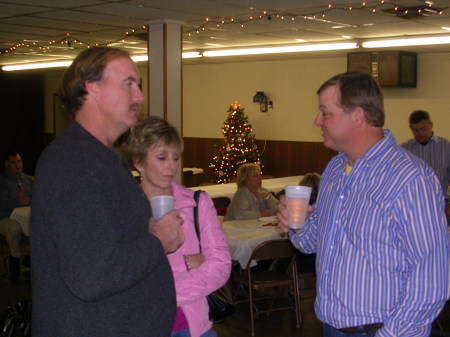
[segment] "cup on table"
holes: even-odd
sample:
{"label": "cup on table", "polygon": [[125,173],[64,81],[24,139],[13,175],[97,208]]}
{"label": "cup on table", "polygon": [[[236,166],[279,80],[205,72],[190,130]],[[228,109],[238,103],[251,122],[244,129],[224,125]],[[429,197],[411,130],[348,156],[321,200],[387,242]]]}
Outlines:
{"label": "cup on table", "polygon": [[175,197],[166,195],[160,195],[162,196],[157,196],[150,198],[150,201],[152,213],[152,217],[156,220],[160,219],[163,216],[167,213],[174,209],[174,207]]}
{"label": "cup on table", "polygon": [[292,229],[302,229],[305,223],[307,210],[311,193],[312,188],[311,187],[296,185],[287,185],[285,191],[286,189],[286,207],[288,211],[289,215],[288,222],[288,227]]}

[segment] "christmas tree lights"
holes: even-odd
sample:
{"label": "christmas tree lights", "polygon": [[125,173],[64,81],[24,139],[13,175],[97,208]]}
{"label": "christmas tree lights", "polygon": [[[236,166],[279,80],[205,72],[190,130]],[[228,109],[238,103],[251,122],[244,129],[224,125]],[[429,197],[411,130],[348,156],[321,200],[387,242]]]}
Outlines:
{"label": "christmas tree lights", "polygon": [[244,110],[236,100],[228,110],[229,114],[222,128],[222,132],[224,139],[223,145],[214,145],[214,153],[209,165],[212,182],[221,184],[230,182],[236,178],[236,170],[243,164],[249,162],[256,163],[261,165],[261,156],[252,130],[252,126],[249,122],[248,118],[244,112]]}

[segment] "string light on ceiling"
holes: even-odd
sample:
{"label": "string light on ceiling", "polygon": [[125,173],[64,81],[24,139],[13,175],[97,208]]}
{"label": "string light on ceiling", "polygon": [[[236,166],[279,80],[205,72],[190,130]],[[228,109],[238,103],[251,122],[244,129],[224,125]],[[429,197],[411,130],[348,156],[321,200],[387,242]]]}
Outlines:
{"label": "string light on ceiling", "polygon": [[[382,12],[394,15],[398,17],[405,17],[413,11],[408,7],[404,7],[382,0],[375,1],[363,1],[360,5],[338,4],[329,3],[328,5],[311,12],[297,13],[285,13],[264,10],[260,15],[252,15],[239,19],[235,17],[230,17],[226,18],[220,17],[212,18],[207,16],[204,23],[185,32],[188,37],[194,36],[206,30],[209,26],[220,27],[221,25],[238,24],[243,28],[247,23],[264,19],[269,20],[275,19],[282,20],[289,19],[293,21],[298,18],[317,20],[321,20],[326,17],[329,12],[338,10],[341,11],[351,11],[360,10],[369,11],[373,13]],[[447,7],[439,9],[433,8],[430,2],[426,1],[423,6],[416,6],[414,11],[415,15],[428,15],[433,14],[440,15],[450,7]]]}
{"label": "string light on ceiling", "polygon": [[[220,18],[216,18],[206,17],[204,23],[184,32],[186,38],[197,36],[211,27],[219,27],[223,25],[238,25],[243,29],[249,26],[248,23],[260,20],[275,20],[294,21],[299,18],[307,20],[314,20],[326,23],[330,22],[325,19],[331,11],[353,11],[358,10],[367,11],[377,14],[381,12],[405,19],[420,16],[440,15],[450,7],[434,8],[430,1],[424,1],[424,6],[409,7],[405,7],[383,0],[378,0],[374,1],[366,1],[362,2],[358,5],[354,4],[336,4],[330,3],[311,12],[297,13],[284,13],[273,11],[263,10],[258,14],[253,14],[240,19],[236,17]],[[53,47],[64,44],[72,48],[81,47],[88,48],[94,46],[110,46],[131,38],[140,38],[139,35],[145,34],[148,28],[146,25],[136,28],[132,28],[125,32],[123,36],[114,41],[106,43],[102,41],[96,42],[89,42],[79,39],[68,33],[62,37],[56,37],[47,43],[39,45],[36,41],[25,40],[17,43],[12,47],[0,50],[0,56],[5,54],[14,53],[18,48],[29,49],[36,48],[44,52],[48,51]],[[403,0],[396,0],[400,2]]]}
{"label": "string light on ceiling", "polygon": [[50,47],[65,44],[70,48],[80,47],[89,48],[95,46],[111,46],[116,43],[121,42],[125,42],[126,39],[131,37],[135,34],[142,30],[146,31],[148,27],[144,25],[138,28],[132,28],[126,31],[123,36],[122,36],[116,40],[107,43],[97,42],[92,42],[90,43],[74,37],[70,33],[66,33],[63,37],[54,39],[42,45],[38,45],[35,41],[25,41],[19,42],[13,46],[7,49],[0,50],[0,55],[10,53],[15,51],[20,48],[37,48],[41,51],[46,51],[50,50]]}

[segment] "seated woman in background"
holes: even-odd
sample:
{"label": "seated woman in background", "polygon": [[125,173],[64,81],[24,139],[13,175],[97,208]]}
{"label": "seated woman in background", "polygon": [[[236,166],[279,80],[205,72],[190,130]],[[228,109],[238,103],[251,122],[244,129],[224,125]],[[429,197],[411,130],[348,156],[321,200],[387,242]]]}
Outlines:
{"label": "seated woman in background", "polygon": [[193,191],[179,184],[173,180],[179,167],[183,145],[182,140],[175,128],[166,121],[158,117],[151,117],[138,123],[133,129],[129,138],[125,143],[124,151],[131,160],[134,166],[139,172],[142,179],[141,186],[145,194],[149,198],[160,195],[173,195],[175,199],[175,208],[179,210],[183,221],[182,227],[185,239],[183,245],[176,251],[167,256],[173,273],[176,291],[177,313],[172,336],[195,337],[216,337],[215,332],[211,329],[212,325],[208,317],[209,308],[206,296],[224,285],[229,277],[231,269],[231,260],[228,245],[211,198],[207,193],[201,193],[198,205],[199,224],[202,252],[200,252],[198,239],[195,230],[193,215],[193,209],[196,205]]}
{"label": "seated woman in background", "polygon": [[225,221],[232,220],[240,220],[255,219],[275,215],[277,211],[278,201],[267,189],[262,188],[262,183],[261,170],[259,165],[254,163],[246,163],[238,168],[236,181],[238,189],[232,199],[225,216]]}

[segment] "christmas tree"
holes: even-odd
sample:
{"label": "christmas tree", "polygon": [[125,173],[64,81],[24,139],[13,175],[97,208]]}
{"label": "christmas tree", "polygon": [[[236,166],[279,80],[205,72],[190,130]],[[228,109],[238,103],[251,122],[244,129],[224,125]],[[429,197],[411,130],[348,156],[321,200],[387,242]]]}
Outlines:
{"label": "christmas tree", "polygon": [[261,157],[255,140],[255,136],[252,132],[252,126],[249,122],[243,108],[235,101],[228,110],[229,114],[222,128],[222,132],[224,137],[224,141],[223,145],[215,145],[213,156],[209,164],[209,168],[211,173],[211,181],[215,183],[227,183],[236,178],[236,171],[242,164],[250,162],[261,165]]}

